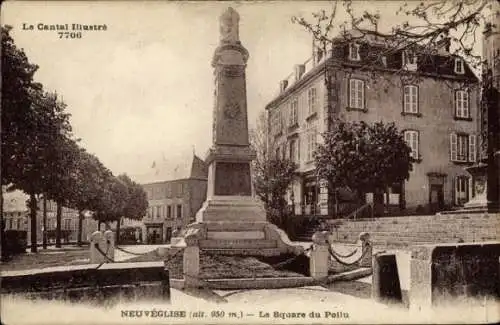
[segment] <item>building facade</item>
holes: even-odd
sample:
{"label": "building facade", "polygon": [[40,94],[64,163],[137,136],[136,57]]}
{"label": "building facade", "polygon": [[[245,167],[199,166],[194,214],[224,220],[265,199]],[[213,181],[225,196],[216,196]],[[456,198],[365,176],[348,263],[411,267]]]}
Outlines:
{"label": "building facade", "polygon": [[169,179],[160,181],[143,184],[144,191],[146,191],[149,205],[147,215],[143,219],[144,226],[143,237],[148,243],[168,243],[175,232],[179,231],[185,226],[195,220],[196,213],[201,207],[206,198],[207,182],[208,173],[207,167],[203,161],[194,154],[191,163],[177,167],[184,170],[177,170],[173,179]]}
{"label": "building facade", "polygon": [[[347,121],[384,122],[394,122],[400,131],[404,131],[404,137],[412,151],[411,155],[415,160],[409,179],[401,184],[395,184],[388,189],[387,197],[390,205],[399,213],[411,213],[415,210],[433,212],[464,204],[473,193],[469,174],[463,169],[476,161],[478,126],[479,87],[477,78],[465,61],[450,54],[446,42],[431,56],[408,51],[393,51],[388,54],[376,40],[368,39],[347,42],[340,38],[326,54],[314,47],[312,57],[303,64],[295,66],[295,72],[280,83],[280,94],[266,106],[269,122],[268,149],[276,155],[289,158],[298,164],[297,177],[292,186],[289,197],[289,203],[293,199],[295,215],[323,215],[332,214],[328,210],[328,188],[316,177],[313,153],[317,144],[322,142],[321,134],[329,129],[336,117]],[[366,193],[367,202],[374,200],[373,193]],[[375,63],[377,67],[366,69],[366,65]]]}
{"label": "building facade", "polygon": [[[27,204],[28,196],[19,190],[14,192],[4,192],[3,205],[3,216],[6,230],[20,230],[27,231],[27,239],[30,243],[31,231],[30,213]],[[56,218],[57,212],[57,205],[54,201],[48,200],[44,201],[43,198],[37,201],[37,211],[36,215],[37,219],[37,241],[42,244],[43,238],[43,231],[46,231],[48,244],[55,242],[55,232],[57,224]],[[62,207],[61,220],[62,242],[76,242],[78,230],[78,211],[66,207]],[[84,213],[82,223],[82,241],[88,241],[91,233],[97,230],[97,222],[88,213]],[[46,213],[46,228],[44,228],[44,213]]]}

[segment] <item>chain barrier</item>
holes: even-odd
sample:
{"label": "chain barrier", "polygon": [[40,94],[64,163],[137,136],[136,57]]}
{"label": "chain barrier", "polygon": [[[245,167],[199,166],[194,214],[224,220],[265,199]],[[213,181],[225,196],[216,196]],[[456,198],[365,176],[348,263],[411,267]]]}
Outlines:
{"label": "chain barrier", "polygon": [[332,256],[334,260],[341,264],[345,266],[351,266],[359,263],[364,256],[370,251],[368,250],[363,250],[361,255],[359,258],[352,262],[345,262],[343,261],[336,255],[331,247],[329,247],[328,250],[330,254],[331,258]]}
{"label": "chain barrier", "polygon": [[137,256],[142,256],[147,254],[151,252],[152,251],[148,251],[143,253],[138,253],[127,250],[118,246],[115,246],[115,248],[125,253]]}
{"label": "chain barrier", "polygon": [[337,257],[344,258],[348,258],[354,256],[358,251],[357,247],[353,252],[352,250],[352,252],[345,255],[343,255],[335,251],[332,246],[330,246],[331,252],[337,256]]}
{"label": "chain barrier", "polygon": [[109,251],[110,242],[108,240],[108,245],[106,251],[107,252],[104,252],[102,251],[97,243],[95,244],[94,244],[96,249],[100,254],[104,256],[105,260],[105,261],[102,262],[95,268],[96,270],[103,266],[106,262],[106,260],[109,262],[114,263],[115,261],[109,257],[107,255]]}

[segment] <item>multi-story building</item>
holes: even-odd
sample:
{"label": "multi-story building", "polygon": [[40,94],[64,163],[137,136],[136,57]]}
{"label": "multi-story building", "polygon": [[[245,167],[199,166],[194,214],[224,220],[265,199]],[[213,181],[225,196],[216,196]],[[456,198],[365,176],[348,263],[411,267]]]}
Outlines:
{"label": "multi-story building", "polygon": [[[27,205],[28,196],[21,191],[15,191],[13,192],[4,192],[3,195],[3,213],[6,230],[12,229],[15,230],[23,230],[27,231],[27,238],[29,243],[31,236],[31,231],[30,214]],[[44,213],[46,213],[46,231],[48,242],[55,242],[55,237],[57,205],[54,201],[48,200],[44,201],[42,197],[37,203],[37,241],[41,243],[43,239],[44,223]],[[65,235],[62,241],[76,242],[78,229],[78,211],[66,207],[62,207],[61,214],[61,229]],[[82,223],[82,241],[88,241],[89,235],[97,229],[97,221],[94,220],[89,213],[84,213]]]}
{"label": "multi-story building", "polygon": [[[388,189],[389,204],[409,212],[418,209],[424,211],[436,211],[463,204],[472,194],[470,177],[463,167],[474,164],[476,157],[479,93],[478,79],[464,60],[449,53],[449,42],[443,41],[433,54],[421,54],[417,51],[400,50],[387,51],[382,43],[373,38],[366,37],[348,43],[345,37],[338,37],[326,53],[313,46],[313,56],[303,64],[296,65],[294,73],[280,82],[280,93],[266,107],[269,122],[268,149],[277,155],[290,158],[298,164],[297,177],[292,186],[296,214],[328,215],[328,188],[316,177],[313,155],[316,145],[322,141],[321,134],[328,130],[336,118],[349,121],[382,122],[395,122],[411,149],[415,160],[409,179],[401,184],[395,184]],[[373,193],[366,193],[366,200],[373,200]]]}
{"label": "multi-story building", "polygon": [[143,219],[144,226],[143,234],[143,238],[150,242],[169,242],[174,232],[179,230],[186,225],[194,221],[196,213],[201,207],[206,198],[208,170],[206,165],[203,160],[194,155],[190,164],[182,164],[178,166],[166,175],[156,177],[162,180],[143,184],[147,196],[149,205],[147,215]]}

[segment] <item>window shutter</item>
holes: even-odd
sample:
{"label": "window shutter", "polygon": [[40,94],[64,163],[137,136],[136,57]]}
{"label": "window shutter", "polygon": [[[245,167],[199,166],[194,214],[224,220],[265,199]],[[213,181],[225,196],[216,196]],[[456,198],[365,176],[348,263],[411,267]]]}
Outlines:
{"label": "window shutter", "polygon": [[454,205],[458,205],[458,178],[456,175],[454,178],[453,176],[452,183],[453,189],[452,193],[453,203]]}
{"label": "window shutter", "polygon": [[450,136],[450,160],[452,161],[456,161],[457,159],[457,134],[455,133],[451,133]]}
{"label": "window shutter", "polygon": [[418,159],[420,157],[419,150],[419,132],[414,132],[414,136],[415,140],[414,138],[415,148],[415,153],[416,157],[414,158]]}
{"label": "window shutter", "polygon": [[476,136],[474,135],[469,135],[469,161],[471,162],[475,162],[476,160]]}
{"label": "window shutter", "polygon": [[354,108],[356,104],[355,99],[355,87],[356,81],[353,79],[351,79],[349,84],[350,92],[349,94],[350,98],[349,97],[350,101],[349,107]]}
{"label": "window shutter", "polygon": [[460,107],[460,91],[455,91],[455,116],[457,116],[457,117],[461,116]]}

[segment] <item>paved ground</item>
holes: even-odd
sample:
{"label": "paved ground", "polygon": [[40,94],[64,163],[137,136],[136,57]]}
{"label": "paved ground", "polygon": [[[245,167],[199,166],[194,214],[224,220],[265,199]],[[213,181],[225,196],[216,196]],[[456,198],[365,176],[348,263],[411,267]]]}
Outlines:
{"label": "paved ground", "polygon": [[[488,305],[473,309],[468,305],[456,306],[424,314],[411,314],[408,310],[398,306],[390,306],[379,304],[370,299],[369,295],[348,295],[336,292],[335,287],[341,284],[334,284],[329,288],[316,286],[310,287],[266,290],[218,290],[214,292],[229,302],[218,304],[175,289],[171,289],[171,304],[158,301],[149,301],[130,303],[123,303],[107,309],[98,306],[42,301],[29,301],[2,295],[1,317],[5,324],[38,324],[42,323],[61,324],[82,324],[86,323],[99,324],[136,323],[201,324],[211,323],[222,324],[295,324],[314,323],[327,324],[350,323],[427,323],[431,321],[445,323],[459,323],[494,322],[500,319],[500,312],[497,305]],[[409,280],[409,253],[405,251],[396,251],[402,289],[407,289]],[[166,245],[142,245],[138,246],[122,246],[127,250],[134,253],[145,253]],[[114,256],[117,261],[123,261],[136,255],[117,251]],[[354,248],[349,245],[335,245],[334,249],[344,255]],[[371,283],[371,276],[355,282],[360,285]],[[300,243],[308,248],[311,243]]]}

